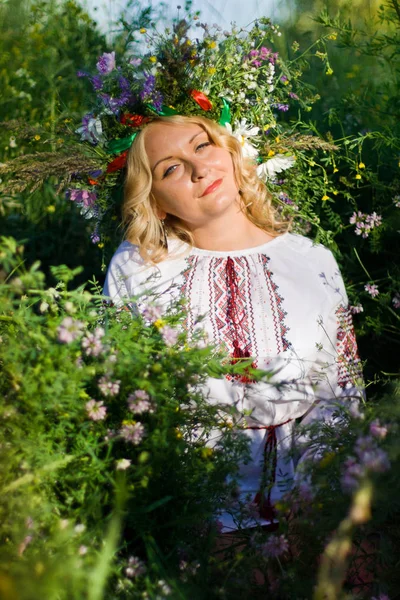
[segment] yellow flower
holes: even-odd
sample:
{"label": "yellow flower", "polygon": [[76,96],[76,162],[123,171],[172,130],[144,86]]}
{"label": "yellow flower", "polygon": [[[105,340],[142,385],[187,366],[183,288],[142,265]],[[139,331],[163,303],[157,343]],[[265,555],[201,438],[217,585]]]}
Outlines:
{"label": "yellow flower", "polygon": [[149,58],[150,62],[155,63],[157,60],[156,56],[152,56]]}
{"label": "yellow flower", "polygon": [[65,120],[64,118],[64,123],[69,123],[73,120],[72,119],[66,118]]}
{"label": "yellow flower", "polygon": [[333,70],[331,67],[328,67],[326,71],[326,75],[332,75],[334,71]]}
{"label": "yellow flower", "polygon": [[104,248],[104,243],[100,242],[99,244],[98,242],[98,248],[100,248],[100,249]]}
{"label": "yellow flower", "polygon": [[337,33],[333,33],[329,35],[328,38],[330,40],[336,40],[337,38]]}
{"label": "yellow flower", "polygon": [[212,67],[208,68],[208,72],[211,76],[212,75],[216,73],[216,69],[215,67]]}
{"label": "yellow flower", "polygon": [[208,46],[211,50],[212,49],[216,48],[216,43],[215,41],[212,41],[208,42]]}
{"label": "yellow flower", "polygon": [[355,179],[360,180],[362,177],[360,174],[356,174]]}
{"label": "yellow flower", "polygon": [[275,152],[272,150],[271,149],[268,153],[268,156],[271,157],[275,155]]}
{"label": "yellow flower", "polygon": [[183,435],[181,431],[177,428],[175,430],[175,434],[177,439],[182,439]]}
{"label": "yellow flower", "polygon": [[365,168],[365,164],[362,162],[360,162],[358,166],[359,169],[363,169]]}
{"label": "yellow flower", "polygon": [[189,39],[186,40],[186,45],[191,46],[192,45],[192,41]]}
{"label": "yellow flower", "polygon": [[289,80],[285,80],[284,83],[284,85],[289,85]]}
{"label": "yellow flower", "polygon": [[206,447],[207,448],[203,448],[201,452],[203,458],[206,459],[211,457],[213,453],[213,452],[212,448]]}
{"label": "yellow flower", "polygon": [[338,168],[335,167],[333,171],[333,173],[337,173],[339,171]]}
{"label": "yellow flower", "polygon": [[60,144],[64,143],[64,140],[62,138],[58,138],[60,139],[57,139],[57,143]]}
{"label": "yellow flower", "polygon": [[311,160],[309,164],[311,165],[309,166],[315,166],[315,161],[313,160]]}
{"label": "yellow flower", "polygon": [[334,190],[333,193],[335,196],[338,195],[339,192],[336,190]]}
{"label": "yellow flower", "polygon": [[142,28],[138,31],[142,34],[145,34],[147,30],[145,29],[147,28]]}
{"label": "yellow flower", "polygon": [[39,141],[41,138],[41,136],[37,134],[34,136],[34,140]]}
{"label": "yellow flower", "polygon": [[55,206],[53,205],[48,205],[46,209],[48,213],[54,213],[56,210]]}
{"label": "yellow flower", "polygon": [[154,326],[158,329],[160,329],[165,325],[165,321],[161,319],[159,319],[154,322]]}
{"label": "yellow flower", "polygon": [[275,139],[275,142],[278,143],[280,142],[280,138],[278,135]]}
{"label": "yellow flower", "polygon": [[329,196],[325,195],[322,197],[322,201],[326,201],[330,199]]}

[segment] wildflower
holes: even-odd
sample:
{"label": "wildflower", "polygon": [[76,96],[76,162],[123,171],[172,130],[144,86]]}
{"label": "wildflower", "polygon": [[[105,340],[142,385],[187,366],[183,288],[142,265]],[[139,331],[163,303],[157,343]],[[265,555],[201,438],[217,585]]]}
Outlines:
{"label": "wildflower", "polygon": [[264,556],[267,557],[277,557],[288,551],[289,547],[288,541],[284,535],[276,536],[278,535],[271,535],[261,549]]}
{"label": "wildflower", "polygon": [[124,423],[119,433],[124,440],[133,444],[134,445],[138,445],[142,440],[144,436],[144,427],[141,423],[135,422],[128,422]]}
{"label": "wildflower", "polygon": [[58,333],[58,341],[62,343],[70,343],[82,335],[82,329],[85,325],[81,321],[75,320],[71,317],[65,317],[57,329]]}
{"label": "wildflower", "polygon": [[89,192],[88,190],[80,189],[69,189],[67,193],[69,198],[72,202],[76,202],[77,204],[88,208],[93,206],[97,199],[96,192]]}
{"label": "wildflower", "polygon": [[13,136],[12,135],[9,139],[9,147],[11,148],[15,148],[17,147],[16,138]]}
{"label": "wildflower", "polygon": [[100,327],[95,329],[94,333],[87,332],[85,336],[82,340],[82,347],[86,355],[91,356],[98,356],[104,351],[104,347],[100,339],[104,336],[104,330]]}
{"label": "wildflower", "polygon": [[145,34],[147,30],[145,29],[147,28],[140,28],[139,32],[142,34]]}
{"label": "wildflower", "polygon": [[41,138],[41,136],[37,134],[34,136],[34,140],[37,141],[39,141]]}
{"label": "wildflower", "polygon": [[89,418],[95,421],[104,420],[106,416],[107,410],[102,401],[98,402],[94,399],[90,399],[86,404],[86,408]]}
{"label": "wildflower", "polygon": [[131,556],[128,560],[128,566],[125,570],[126,577],[133,578],[138,577],[146,572],[146,568],[143,562],[137,557]]}
{"label": "wildflower", "polygon": [[249,158],[255,158],[258,156],[258,152],[256,148],[248,141],[248,139],[257,136],[259,133],[259,128],[247,124],[247,119],[242,119],[236,126],[234,132],[229,122],[224,125],[228,129],[229,133],[239,141],[242,147],[242,152],[244,157]]}
{"label": "wildflower", "polygon": [[273,103],[271,106],[274,108],[276,108],[281,111],[285,112],[289,110],[289,106],[288,104],[280,103]]}
{"label": "wildflower", "polygon": [[86,526],[84,524],[80,523],[74,527],[75,534],[76,533],[78,534],[83,533],[84,530],[85,532]]}
{"label": "wildflower", "polygon": [[78,552],[80,556],[82,556],[86,555],[86,554],[88,550],[88,549],[85,545],[81,545]]}
{"label": "wildflower", "polygon": [[373,298],[379,295],[379,290],[377,285],[369,283],[364,286],[365,291],[369,293]]}
{"label": "wildflower", "polygon": [[96,64],[98,71],[103,75],[108,74],[115,69],[116,65],[115,56],[115,51],[109,53],[105,53],[101,56]]}
{"label": "wildflower", "polygon": [[326,201],[330,199],[329,196],[325,195],[322,197],[322,201]]}
{"label": "wildflower", "polygon": [[296,160],[294,156],[287,156],[282,154],[278,154],[272,158],[261,164],[257,168],[257,174],[262,180],[269,179],[274,179],[277,173],[281,173],[281,172],[293,167]]}
{"label": "wildflower", "polygon": [[155,63],[157,62],[157,60],[156,56],[150,56],[149,58],[150,62]]}
{"label": "wildflower", "polygon": [[333,173],[337,173],[339,170],[336,166],[333,170]]}
{"label": "wildflower", "polygon": [[166,595],[170,595],[172,591],[171,587],[163,580],[159,580],[158,583],[158,585],[162,594]]}
{"label": "wildflower", "polygon": [[386,436],[388,431],[387,426],[383,425],[381,425],[379,420],[378,419],[373,421],[370,424],[370,434],[374,437],[380,439],[384,439]]}
{"label": "wildflower", "polygon": [[393,307],[397,309],[400,308],[400,294],[396,292],[392,300]]}
{"label": "wildflower", "polygon": [[128,396],[128,402],[129,410],[136,414],[141,414],[147,412],[154,413],[154,408],[151,402],[148,394],[143,390],[138,390]]}
{"label": "wildflower", "polygon": [[26,548],[31,542],[33,538],[33,536],[28,534],[20,544],[18,548],[18,555],[21,556],[25,552]]}
{"label": "wildflower", "polygon": [[151,103],[157,111],[161,110],[163,102],[163,98],[159,91],[155,91],[155,85],[156,81],[155,76],[150,74],[146,76],[145,81],[143,85],[142,91],[140,93],[140,97],[142,101],[147,103]]}
{"label": "wildflower", "polygon": [[112,381],[105,376],[104,376],[99,379],[98,386],[101,392],[105,396],[115,396],[119,393],[120,389],[120,380]]}
{"label": "wildflower", "polygon": [[175,329],[168,326],[164,326],[161,330],[161,334],[164,342],[166,345],[170,347],[176,344],[178,339],[179,332]]}
{"label": "wildflower", "polygon": [[359,180],[363,178],[362,177],[359,173],[355,175],[355,179]]}
{"label": "wildflower", "polygon": [[352,418],[357,419],[363,420],[364,419],[364,415],[360,410],[359,406],[359,402],[353,401],[350,406],[349,410],[349,414],[350,414]]}
{"label": "wildflower", "polygon": [[382,218],[381,216],[376,214],[376,212],[374,212],[371,214],[366,216],[366,220],[367,222],[371,227],[372,228],[380,226],[382,223]]}
{"label": "wildflower", "polygon": [[142,59],[140,58],[131,58],[129,62],[132,66],[136,67],[141,65],[142,61]]}
{"label": "wildflower", "polygon": [[100,142],[104,141],[104,138],[101,120],[97,117],[95,117],[92,113],[88,113],[82,117],[82,125],[76,131],[76,133],[81,134],[81,141],[88,141],[94,145],[98,144]]}
{"label": "wildflower", "polygon": [[333,70],[331,67],[327,67],[329,68],[326,71],[326,75],[330,75],[329,76],[333,74],[334,71]]}
{"label": "wildflower", "polygon": [[349,307],[352,314],[358,314],[364,311],[363,306],[360,304],[356,304],[358,305],[353,305]]}
{"label": "wildflower", "polygon": [[393,199],[393,202],[397,208],[400,208],[400,195],[396,195]]}
{"label": "wildflower", "polygon": [[359,169],[363,169],[365,168],[365,164],[362,162],[360,162],[358,166]]}
{"label": "wildflower", "polygon": [[116,469],[119,470],[124,470],[128,469],[131,465],[131,460],[127,459],[120,459],[116,461]]}
{"label": "wildflower", "polygon": [[341,482],[342,488],[345,492],[354,492],[358,488],[360,479],[365,473],[365,469],[357,461],[354,457],[349,457],[344,464],[345,470],[341,478]]}
{"label": "wildflower", "polygon": [[162,315],[162,310],[161,306],[153,304],[146,304],[141,311],[142,316],[147,320],[153,323],[154,323],[160,319]]}
{"label": "wildflower", "polygon": [[387,471],[390,467],[390,462],[387,453],[383,450],[379,448],[373,448],[375,449],[368,450],[360,456],[364,467],[373,472],[382,473]]}

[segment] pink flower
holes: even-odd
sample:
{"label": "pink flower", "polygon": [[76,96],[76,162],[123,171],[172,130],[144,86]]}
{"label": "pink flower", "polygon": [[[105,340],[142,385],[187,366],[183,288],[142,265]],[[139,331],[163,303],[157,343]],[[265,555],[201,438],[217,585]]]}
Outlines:
{"label": "pink flower", "polygon": [[104,351],[104,347],[101,340],[105,333],[103,328],[97,327],[93,333],[87,332],[85,336],[82,340],[82,347],[86,355],[90,356],[98,356]]}
{"label": "pink flower", "polygon": [[345,470],[341,478],[341,482],[342,488],[345,492],[354,492],[358,487],[360,478],[365,474],[365,470],[357,461],[354,457],[349,457],[344,464]]}
{"label": "pink flower", "polygon": [[103,75],[109,74],[113,70],[114,70],[116,65],[115,56],[115,51],[109,53],[105,53],[101,56],[96,64],[98,71]]}
{"label": "pink flower", "polygon": [[178,339],[179,332],[175,329],[168,326],[164,326],[161,330],[161,334],[165,344],[170,347],[176,344]]}
{"label": "pink flower", "polygon": [[380,421],[378,419],[376,420],[371,422],[370,425],[370,432],[372,436],[378,439],[384,439],[386,436],[388,431],[387,426],[383,425],[380,425]]}
{"label": "pink flower", "polygon": [[153,323],[162,317],[162,308],[158,305],[150,304],[146,304],[141,311],[144,318],[152,323]]}
{"label": "pink flower", "polygon": [[261,548],[262,552],[265,557],[277,557],[288,551],[289,547],[288,541],[284,535],[276,536],[278,535],[270,535],[266,543]]}
{"label": "pink flower", "polygon": [[85,545],[81,545],[79,548],[79,555],[82,556],[86,555],[86,554],[88,550],[88,549]]}
{"label": "pink flower", "polygon": [[139,414],[147,412],[152,413],[154,412],[154,408],[149,396],[145,391],[141,390],[137,390],[128,397],[128,405],[130,410],[135,414]]}
{"label": "pink flower", "polygon": [[112,381],[105,376],[104,376],[99,379],[98,386],[101,392],[105,396],[115,396],[119,393],[120,389],[120,380]]}
{"label": "pink flower", "polygon": [[57,338],[59,342],[64,343],[70,343],[82,335],[82,330],[85,324],[80,321],[75,320],[71,317],[65,317],[57,329],[58,334]]}
{"label": "pink flower", "polygon": [[400,308],[400,294],[396,292],[392,300],[393,307],[397,309]]}
{"label": "pink flower", "polygon": [[356,304],[358,305],[353,305],[349,307],[352,314],[358,314],[364,311],[363,306],[360,304]]}
{"label": "pink flower", "polygon": [[94,399],[90,399],[86,404],[86,408],[89,418],[95,421],[104,420],[106,416],[107,410],[102,401],[98,402]]}
{"label": "pink flower", "polygon": [[124,440],[133,444],[134,445],[138,445],[142,440],[144,436],[144,426],[140,423],[127,423],[122,426],[120,433],[121,436]]}
{"label": "pink flower", "polygon": [[366,284],[364,287],[365,291],[367,291],[373,298],[380,294],[379,293],[378,286],[374,284]]}

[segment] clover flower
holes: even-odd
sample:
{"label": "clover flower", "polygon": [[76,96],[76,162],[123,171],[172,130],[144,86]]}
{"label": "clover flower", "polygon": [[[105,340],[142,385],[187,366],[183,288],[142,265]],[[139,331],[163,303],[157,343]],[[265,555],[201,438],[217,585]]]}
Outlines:
{"label": "clover flower", "polygon": [[138,445],[142,440],[145,434],[144,427],[141,423],[135,422],[131,423],[125,423],[120,430],[120,435],[124,440],[133,444],[134,445]]}
{"label": "clover flower", "polygon": [[378,227],[382,224],[382,217],[374,212],[369,215],[365,214],[360,211],[352,213],[354,214],[349,219],[349,223],[357,225],[355,231],[356,235],[360,235],[364,238],[368,237],[371,230]]}
{"label": "clover flower", "polygon": [[262,554],[266,557],[278,557],[280,556],[289,550],[289,545],[287,540],[284,535],[276,536],[278,535],[270,535],[267,541],[261,548]]}
{"label": "clover flower", "polygon": [[95,192],[90,192],[84,189],[69,189],[67,192],[68,198],[69,196],[70,201],[74,202],[79,205],[89,208],[93,206],[96,203],[97,197]]}
{"label": "clover flower", "polygon": [[137,390],[128,396],[128,404],[129,410],[136,414],[141,414],[147,412],[152,413],[154,412],[154,408],[149,396],[144,390]]}
{"label": "clover flower", "polygon": [[400,308],[400,294],[396,292],[393,298],[392,299],[392,303],[395,309],[396,307],[396,309]]}
{"label": "clover flower", "polygon": [[95,421],[104,420],[106,416],[107,410],[102,401],[99,402],[91,398],[86,404],[86,408],[89,418]]}
{"label": "clover flower", "polygon": [[98,356],[104,351],[104,347],[102,343],[101,339],[104,335],[104,329],[98,326],[93,333],[87,332],[85,336],[82,340],[82,347],[86,355],[91,356]]}
{"label": "clover flower", "polygon": [[370,434],[374,437],[378,439],[383,439],[387,436],[388,429],[386,425],[381,425],[379,419],[376,419],[370,423]]}
{"label": "clover flower", "polygon": [[101,392],[105,396],[114,396],[118,394],[120,389],[120,380],[112,381],[105,376],[104,376],[99,379],[98,386]]}
{"label": "clover flower", "polygon": [[375,284],[369,284],[369,283],[364,286],[365,291],[367,292],[374,298],[379,295],[379,290],[377,285]]}
{"label": "clover flower", "polygon": [[96,64],[97,69],[102,75],[106,75],[113,71],[116,67],[115,54],[115,50],[110,53],[105,53],[101,56]]}
{"label": "clover flower", "polygon": [[132,556],[128,560],[128,566],[125,570],[125,575],[130,578],[138,577],[146,572],[146,566],[138,557]]}
{"label": "clover flower", "polygon": [[360,304],[356,304],[358,305],[353,305],[349,307],[351,313],[354,314],[358,314],[364,311],[363,306]]}
{"label": "clover flower", "polygon": [[170,347],[176,344],[178,339],[179,333],[176,329],[173,328],[168,326],[164,326],[161,330],[161,334],[164,342],[166,345]]}
{"label": "clover flower", "polygon": [[152,323],[153,323],[158,320],[162,317],[162,310],[161,306],[153,304],[145,304],[141,310],[141,315],[142,313],[143,318]]}
{"label": "clover flower", "polygon": [[84,323],[71,317],[65,317],[57,329],[58,334],[57,338],[59,342],[64,343],[71,343],[82,335],[82,330],[84,327]]}
{"label": "clover flower", "polygon": [[357,439],[354,450],[358,458],[353,457],[349,457],[344,464],[344,471],[341,478],[342,489],[347,492],[353,492],[358,488],[360,479],[365,476],[368,471],[378,473],[383,473],[390,469],[390,462],[387,453],[377,446],[376,442],[373,436],[374,432],[378,434],[374,436],[378,438],[384,433],[376,422],[371,431],[369,432],[373,435],[362,436]]}

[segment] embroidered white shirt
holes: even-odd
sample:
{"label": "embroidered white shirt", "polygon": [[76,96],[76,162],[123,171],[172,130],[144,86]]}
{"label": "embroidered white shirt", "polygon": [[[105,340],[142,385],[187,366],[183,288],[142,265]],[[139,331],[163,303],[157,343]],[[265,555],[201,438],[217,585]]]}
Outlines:
{"label": "embroidered white shirt", "polygon": [[[305,423],[318,419],[329,419],[339,399],[359,396],[361,370],[347,297],[340,272],[331,251],[303,236],[286,233],[261,246],[235,251],[210,251],[182,245],[175,240],[168,241],[175,253],[156,266],[144,264],[137,247],[127,242],[122,243],[111,260],[106,279],[104,291],[115,303],[150,292],[156,295],[158,304],[167,306],[171,300],[184,296],[187,300],[187,315],[185,326],[189,334],[199,325],[207,333],[209,340],[223,346],[234,361],[241,357],[252,357],[254,366],[274,373],[269,381],[254,383],[244,377],[217,379],[210,378],[205,392],[210,402],[236,408],[240,426],[253,427],[245,430],[250,440],[251,462],[241,466],[240,498],[252,504],[259,491],[268,431],[266,427],[279,426],[272,432],[277,442],[275,481],[267,499],[273,504],[292,486],[295,465],[287,455],[292,446],[294,421],[302,416]],[[230,514],[225,513],[220,518],[225,532],[238,526]],[[264,524],[270,522],[262,518],[257,521]],[[255,524],[250,517],[246,526]]]}

